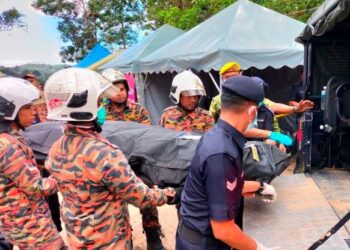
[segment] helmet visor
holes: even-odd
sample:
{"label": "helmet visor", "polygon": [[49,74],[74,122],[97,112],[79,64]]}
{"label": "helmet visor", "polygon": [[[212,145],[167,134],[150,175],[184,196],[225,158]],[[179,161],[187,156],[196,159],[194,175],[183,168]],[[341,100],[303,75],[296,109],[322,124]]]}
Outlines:
{"label": "helmet visor", "polygon": [[107,98],[109,99],[114,97],[114,96],[120,92],[120,90],[117,86],[113,85],[111,86],[102,93],[100,97],[103,98]]}
{"label": "helmet visor", "polygon": [[196,96],[200,95],[201,96],[205,96],[206,94],[204,90],[198,89],[196,90],[189,90],[183,91],[182,90],[181,95],[186,96]]}

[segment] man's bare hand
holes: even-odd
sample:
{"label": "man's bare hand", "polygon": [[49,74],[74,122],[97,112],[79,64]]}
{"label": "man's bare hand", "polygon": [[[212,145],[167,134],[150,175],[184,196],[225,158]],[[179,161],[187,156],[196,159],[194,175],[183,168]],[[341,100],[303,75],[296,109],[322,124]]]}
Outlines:
{"label": "man's bare hand", "polygon": [[310,110],[314,108],[314,103],[312,101],[308,100],[303,100],[299,102],[299,103],[296,107],[296,108],[295,112],[300,113],[302,113],[308,110]]}

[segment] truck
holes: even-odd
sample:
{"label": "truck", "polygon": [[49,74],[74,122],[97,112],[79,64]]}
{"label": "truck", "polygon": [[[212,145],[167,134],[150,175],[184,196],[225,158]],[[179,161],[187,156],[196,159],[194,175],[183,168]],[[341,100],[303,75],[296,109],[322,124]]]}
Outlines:
{"label": "truck", "polygon": [[299,122],[298,146],[302,153],[299,163],[304,172],[311,172],[313,168],[320,168],[329,167],[350,169],[350,0],[326,0],[314,13],[309,19],[305,28],[301,34],[296,40],[304,45],[304,98],[314,101],[316,107],[311,111],[304,113]]}

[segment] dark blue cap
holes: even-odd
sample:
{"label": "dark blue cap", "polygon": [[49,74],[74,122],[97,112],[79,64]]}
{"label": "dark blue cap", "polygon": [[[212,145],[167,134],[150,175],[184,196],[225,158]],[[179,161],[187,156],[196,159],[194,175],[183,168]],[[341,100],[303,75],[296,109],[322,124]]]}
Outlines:
{"label": "dark blue cap", "polygon": [[254,77],[250,77],[259,84],[260,84],[264,87],[262,88],[266,88],[265,89],[269,88],[269,84],[267,83],[261,78],[257,76],[252,76]]}
{"label": "dark blue cap", "polygon": [[259,81],[255,80],[251,77],[245,76],[235,76],[237,77],[233,77],[229,78],[223,82],[222,87],[222,94],[227,96],[232,95],[240,96],[245,99],[258,103],[262,101],[263,100],[265,95],[264,94],[263,84]]}

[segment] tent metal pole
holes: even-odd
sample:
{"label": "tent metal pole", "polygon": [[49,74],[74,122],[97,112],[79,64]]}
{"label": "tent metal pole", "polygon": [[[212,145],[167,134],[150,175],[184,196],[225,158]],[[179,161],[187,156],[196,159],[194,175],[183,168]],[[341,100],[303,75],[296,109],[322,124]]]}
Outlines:
{"label": "tent metal pole", "polygon": [[146,73],[145,77],[144,80],[145,78],[144,83],[145,81],[144,87],[144,91],[147,89],[150,84],[151,83],[146,81],[148,81],[148,73]]}
{"label": "tent metal pole", "polygon": [[221,93],[220,89],[212,74],[210,73],[212,72],[208,72],[209,75],[215,86],[219,93]]}

